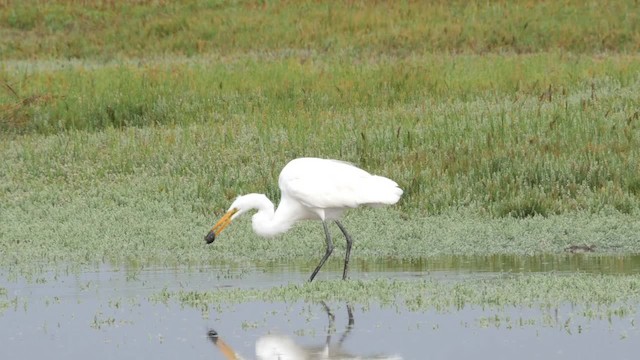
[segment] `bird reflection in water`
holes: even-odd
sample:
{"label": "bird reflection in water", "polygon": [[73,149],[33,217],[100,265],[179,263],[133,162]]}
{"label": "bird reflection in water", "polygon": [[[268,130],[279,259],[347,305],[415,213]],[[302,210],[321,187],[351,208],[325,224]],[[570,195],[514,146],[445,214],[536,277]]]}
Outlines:
{"label": "bird reflection in water", "polygon": [[[256,352],[256,359],[261,360],[311,360],[318,359],[328,360],[332,359],[355,360],[357,359],[400,360],[403,358],[397,355],[376,355],[366,356],[355,355],[342,350],[343,344],[351,332],[354,326],[354,320],[352,306],[347,304],[348,324],[345,331],[336,343],[332,344],[331,334],[335,329],[334,327],[335,317],[330,308],[324,302],[320,302],[327,314],[329,322],[326,339],[324,345],[310,346],[305,346],[297,344],[292,337],[284,335],[275,335],[271,334],[260,337],[256,342],[255,348]],[[233,348],[224,341],[217,331],[213,330],[208,330],[208,337],[227,360],[245,360]]]}

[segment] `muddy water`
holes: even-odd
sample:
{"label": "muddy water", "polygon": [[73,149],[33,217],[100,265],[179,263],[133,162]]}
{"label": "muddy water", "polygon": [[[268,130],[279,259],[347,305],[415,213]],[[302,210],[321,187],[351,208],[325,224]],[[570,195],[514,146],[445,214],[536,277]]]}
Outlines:
{"label": "muddy water", "polygon": [[[169,269],[160,267],[144,269],[116,269],[106,266],[77,274],[45,274],[29,280],[7,275],[8,269],[0,269],[0,288],[7,289],[0,299],[5,304],[0,312],[0,359],[93,359],[186,358],[226,359],[235,354],[247,359],[259,358],[274,349],[291,354],[291,358],[368,358],[439,359],[478,358],[561,359],[636,358],[640,350],[639,307],[635,312],[605,319],[574,316],[585,310],[565,303],[545,310],[511,307],[496,311],[478,306],[444,312],[430,311],[412,312],[401,307],[335,303],[292,303],[246,302],[213,307],[205,311],[183,306],[177,302],[157,303],[148,299],[162,290],[208,290],[233,287],[266,287],[306,281],[309,264],[270,264],[236,269],[226,267],[212,268]],[[355,263],[352,278],[380,277],[403,278],[430,277],[455,281],[472,277],[500,276],[512,272],[587,272],[633,274],[640,272],[640,256],[625,256],[562,255],[526,257],[493,256],[489,257],[444,257],[409,263]],[[337,262],[321,273],[324,278],[338,278],[341,272]]]}

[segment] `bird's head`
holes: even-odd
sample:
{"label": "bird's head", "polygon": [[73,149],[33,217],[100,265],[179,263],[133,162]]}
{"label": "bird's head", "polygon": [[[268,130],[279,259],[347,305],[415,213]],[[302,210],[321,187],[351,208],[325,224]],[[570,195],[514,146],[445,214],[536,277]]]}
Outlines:
{"label": "bird's head", "polygon": [[218,235],[236,218],[245,212],[255,207],[253,199],[253,193],[248,195],[240,196],[236,198],[227,211],[216,223],[205,237],[205,240],[207,244],[213,243]]}

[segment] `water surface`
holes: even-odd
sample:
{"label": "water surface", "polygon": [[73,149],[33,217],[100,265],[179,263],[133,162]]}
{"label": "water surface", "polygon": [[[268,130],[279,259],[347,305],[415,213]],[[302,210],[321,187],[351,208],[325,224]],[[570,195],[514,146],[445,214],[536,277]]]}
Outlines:
{"label": "water surface", "polygon": [[[315,264],[289,263],[236,267],[164,268],[160,266],[130,269],[101,265],[90,271],[66,274],[58,272],[46,273],[27,279],[9,274],[11,269],[2,269],[0,301],[4,304],[0,316],[0,358],[95,359],[157,358],[161,359],[188,358],[227,359],[230,350],[248,360],[271,348],[285,346],[298,357],[322,354],[344,358],[373,358],[434,359],[477,358],[562,359],[637,358],[640,340],[638,310],[607,317],[589,317],[584,306],[565,304],[546,309],[509,306],[497,309],[479,304],[457,309],[410,311],[400,303],[395,305],[306,302],[269,302],[256,300],[199,308],[190,307],[173,300],[164,303],[153,300],[153,295],[163,291],[228,289],[236,287],[269,287],[304,282]],[[577,272],[616,274],[639,274],[640,256],[608,256],[566,254],[525,257],[501,256],[475,257],[443,257],[408,263],[354,263],[352,278],[386,277],[399,279],[432,278],[449,281],[458,281],[478,277],[500,277],[515,273],[540,273],[559,274]],[[340,263],[334,260],[321,274],[321,279],[338,279],[341,274]],[[210,335],[213,329],[218,335],[214,342]]]}

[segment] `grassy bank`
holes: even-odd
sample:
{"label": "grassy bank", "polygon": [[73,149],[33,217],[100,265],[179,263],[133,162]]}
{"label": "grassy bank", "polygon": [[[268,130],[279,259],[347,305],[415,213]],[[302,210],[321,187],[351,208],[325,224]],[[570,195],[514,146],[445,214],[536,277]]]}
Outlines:
{"label": "grassy bank", "polygon": [[[6,135],[0,145],[4,204],[13,202],[11,192],[29,192],[46,184],[75,189],[116,180],[162,178],[164,191],[176,194],[177,206],[195,206],[201,215],[223,210],[235,195],[247,192],[264,192],[277,199],[277,175],[288,160],[302,155],[340,158],[396,180],[406,192],[400,207],[412,213],[437,214],[452,208],[469,208],[486,215],[521,217],[579,211],[597,212],[611,208],[627,214],[636,212],[640,203],[639,104],[640,84],[636,58],[612,57],[606,60],[545,54],[536,56],[439,58],[440,68],[432,73],[439,90],[431,92],[417,69],[410,70],[398,64],[374,65],[358,70],[351,65],[332,64],[336,70],[328,81],[319,73],[322,64],[285,72],[287,58],[260,65],[255,62],[207,67],[205,63],[178,65],[174,75],[173,64],[147,68],[127,66],[32,71],[30,94],[52,91],[49,102],[18,103],[14,111],[4,111]],[[395,88],[393,71],[414,71]],[[352,84],[356,89],[346,92],[334,84]],[[217,78],[226,79],[222,85],[210,86]],[[461,62],[461,73],[451,69]],[[494,83],[491,74],[501,74]]]}
{"label": "grassy bank", "polygon": [[640,202],[639,126],[640,58],[635,54],[638,34],[637,3],[630,1],[584,4],[580,2],[437,3],[417,3],[217,2],[198,1],[181,4],[158,2],[99,2],[81,5],[70,2],[9,1],[1,5],[0,127],[2,140],[4,203],[12,204],[12,193],[28,192],[50,182],[63,189],[91,188],[108,180],[161,178],[161,190],[175,195],[176,206],[193,206],[199,215],[222,211],[239,192],[258,191],[277,199],[276,177],[281,166],[296,156],[338,157],[394,179],[407,191],[399,207],[410,213],[437,214],[462,207],[490,217],[551,215],[577,211],[598,212],[613,209],[625,214],[637,213]]}
{"label": "grassy bank", "polygon": [[[13,194],[22,198],[21,204],[11,208],[4,208],[0,223],[2,234],[0,266],[26,273],[45,271],[70,264],[85,268],[103,263],[135,269],[151,266],[227,266],[231,269],[269,269],[275,264],[290,263],[289,267],[303,273],[310,272],[324,252],[322,227],[316,222],[302,223],[286,234],[272,239],[261,239],[252,234],[249,218],[243,218],[234,223],[210,246],[202,239],[214,221],[214,217],[199,215],[186,203],[177,204],[170,200],[171,194],[155,191],[163,180],[149,179],[144,182],[133,180],[121,183],[99,184],[92,190],[80,189],[74,192],[34,191],[30,194]],[[640,222],[635,216],[614,214],[573,214],[548,217],[488,219],[471,214],[454,213],[446,215],[405,217],[395,210],[367,210],[352,213],[343,220],[354,236],[355,242],[352,258],[355,268],[361,270],[375,270],[375,266],[412,267],[420,271],[465,266],[455,262],[462,256],[469,256],[470,261],[486,262],[490,271],[514,271],[528,266],[527,262],[546,262],[542,254],[568,254],[564,249],[571,245],[595,245],[595,253],[587,256],[614,255],[601,261],[612,261],[609,267],[619,269],[624,265],[624,259],[616,260],[614,256],[640,252],[638,237]],[[345,244],[336,228],[332,227],[336,241],[336,250],[329,266],[337,271],[341,266]],[[486,258],[497,254],[506,255],[506,258]],[[509,256],[526,256],[514,260]],[[553,264],[557,259],[546,259]],[[489,267],[494,262],[497,268]]]}
{"label": "grassy bank", "polygon": [[416,258],[433,254],[558,252],[571,243],[597,244],[604,251],[639,251],[636,235],[640,205],[640,73],[638,4],[632,0],[586,4],[579,2],[438,3],[304,3],[192,2],[182,6],[167,2],[96,2],[85,6],[67,1],[0,2],[0,249],[7,264],[25,261],[94,263],[102,261],[179,262],[207,263],[219,258],[234,261],[241,248],[246,256],[269,259],[290,250],[295,240],[310,243],[292,257],[306,258],[321,248],[316,227],[302,227],[281,242],[257,242],[245,226],[236,226],[234,242],[222,243],[212,255],[200,241],[206,231],[237,194],[259,191],[278,201],[277,175],[288,160],[301,156],[340,158],[396,180],[406,193],[396,208],[353,215],[351,224],[360,234],[363,256],[371,258]]}

